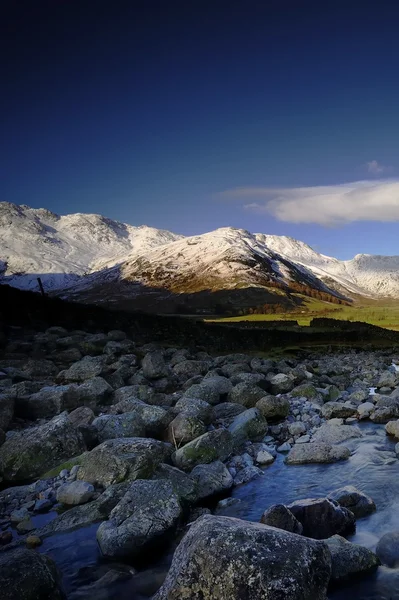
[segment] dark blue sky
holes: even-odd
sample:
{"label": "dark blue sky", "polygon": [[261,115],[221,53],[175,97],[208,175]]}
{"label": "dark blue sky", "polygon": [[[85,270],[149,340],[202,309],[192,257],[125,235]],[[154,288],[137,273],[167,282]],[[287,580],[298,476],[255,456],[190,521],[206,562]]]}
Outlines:
{"label": "dark blue sky", "polygon": [[[229,225],[267,233],[286,234],[306,241],[323,252],[347,258],[358,252],[399,254],[397,222],[379,223],[375,205],[386,193],[382,182],[370,220],[363,221],[362,199],[337,227],[321,225],[319,217],[303,216],[303,222],[276,219],[276,212],[263,206],[270,196],[269,188],[327,186],[368,179],[395,179],[399,166],[399,43],[398,39],[399,6],[392,0],[354,2],[336,0],[317,3],[297,0],[170,0],[108,0],[3,0],[0,4],[0,47],[3,65],[1,77],[0,199],[63,212],[95,212],[133,224],[146,224],[190,235]],[[257,208],[243,208],[254,201],[252,188],[261,188],[256,197]],[[390,201],[399,215],[399,191]],[[246,188],[245,192],[221,195],[222,191]]]}

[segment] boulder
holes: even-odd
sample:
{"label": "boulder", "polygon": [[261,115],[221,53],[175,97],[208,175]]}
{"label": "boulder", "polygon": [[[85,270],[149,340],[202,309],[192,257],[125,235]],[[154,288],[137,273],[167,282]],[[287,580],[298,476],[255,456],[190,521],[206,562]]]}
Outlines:
{"label": "boulder", "polygon": [[265,391],[256,385],[250,384],[244,382],[238,384],[234,386],[228,395],[229,402],[234,402],[242,405],[247,408],[253,408],[259,400],[265,396]]}
{"label": "boulder", "polygon": [[58,502],[66,505],[73,506],[83,504],[92,499],[95,491],[92,484],[82,481],[75,481],[73,482],[68,482],[63,484],[58,488],[56,497]]}
{"label": "boulder", "polygon": [[196,479],[192,476],[168,464],[161,464],[157,469],[151,479],[163,479],[171,482],[175,492],[177,495],[182,506],[186,504],[187,505],[195,503],[198,499],[198,485]]}
{"label": "boulder", "polygon": [[214,407],[214,423],[223,425],[225,427],[229,427],[234,420],[236,416],[240,414],[246,410],[244,406],[236,403],[227,402],[223,402]]}
{"label": "boulder", "polygon": [[350,510],[354,514],[356,518],[361,518],[371,514],[376,510],[376,506],[373,500],[368,496],[353,486],[349,485],[333,491],[327,497],[335,501],[340,505]]}
{"label": "boulder", "polygon": [[301,535],[303,531],[303,526],[294,516],[292,512],[284,505],[279,504],[272,506],[264,512],[260,520],[260,523],[296,534]]}
{"label": "boulder", "polygon": [[387,370],[382,372],[376,386],[378,388],[388,387],[389,388],[394,388],[397,383],[397,376],[396,372],[392,372],[392,371]]}
{"label": "boulder", "polygon": [[212,380],[202,380],[201,383],[194,384],[189,386],[184,392],[184,396],[188,398],[193,398],[205,401],[206,402],[211,405],[215,405],[219,403],[220,399],[220,394],[218,386],[212,385]]}
{"label": "boulder", "polygon": [[333,463],[342,460],[348,459],[350,455],[350,450],[344,446],[332,445],[327,443],[317,442],[313,442],[308,444],[296,444],[293,446],[285,460],[286,464],[328,463]]}
{"label": "boulder", "polygon": [[394,531],[386,534],[382,536],[378,543],[376,547],[376,554],[380,560],[383,565],[393,568],[397,568],[399,564],[399,531]]}
{"label": "boulder", "polygon": [[324,423],[315,433],[312,439],[314,443],[321,442],[332,445],[341,443],[348,440],[362,437],[363,435],[359,427],[350,425],[336,425],[328,423]]}
{"label": "boulder", "polygon": [[266,435],[268,428],[267,422],[257,408],[251,408],[238,415],[229,427],[229,431],[232,437],[234,446],[238,447],[247,440],[255,441],[259,441]]}
{"label": "boulder", "polygon": [[165,362],[163,354],[161,351],[153,351],[155,352],[150,352],[145,355],[142,361],[142,369],[144,377],[148,379],[159,379],[168,376],[169,372],[169,368]]}
{"label": "boulder", "polygon": [[233,386],[232,382],[226,377],[217,374],[213,371],[209,371],[204,377],[203,382],[210,386],[218,392],[219,396],[226,396],[231,390]]}
{"label": "boulder", "polygon": [[283,419],[288,416],[290,409],[290,404],[288,399],[284,397],[278,397],[270,395],[266,395],[256,402],[256,407],[260,412],[265,419],[270,420],[278,420]]}
{"label": "boulder", "polygon": [[132,481],[136,479],[145,479],[151,477],[156,469],[160,464],[169,460],[172,450],[171,446],[157,440],[133,437],[107,440],[89,452],[83,455],[80,462],[80,468],[77,475],[77,479],[105,487],[125,481]]}
{"label": "boulder", "polygon": [[224,464],[220,461],[216,461],[209,464],[198,465],[191,471],[191,477],[196,481],[198,490],[197,493],[198,500],[202,500],[209,497],[229,491],[233,485],[233,479],[230,473]]}
{"label": "boulder", "polygon": [[207,428],[202,420],[197,415],[195,410],[193,411],[188,409],[178,414],[171,422],[168,427],[167,436],[168,441],[178,446],[185,444],[193,440],[206,433]]}
{"label": "boulder", "polygon": [[331,583],[340,583],[348,580],[371,572],[378,568],[380,561],[374,552],[362,546],[348,542],[347,540],[339,535],[334,535],[325,541],[331,553],[332,563]]}
{"label": "boulder", "polygon": [[79,455],[85,450],[85,444],[82,436],[70,423],[65,412],[46,424],[16,433],[5,442],[0,448],[0,473],[6,481],[22,481],[36,478],[66,460]]}
{"label": "boulder", "polygon": [[84,358],[70,366],[69,369],[62,371],[58,374],[57,380],[68,382],[83,382],[87,380],[100,375],[103,373],[106,360],[105,357],[99,356],[85,356]]}
{"label": "boulder", "polygon": [[353,513],[336,502],[327,498],[319,498],[315,499],[306,499],[297,501],[287,506],[296,519],[303,525],[303,535],[315,539],[325,539],[336,534],[346,535],[354,532],[356,525],[355,517]]}
{"label": "boulder", "polygon": [[336,402],[328,402],[323,405],[322,410],[322,416],[327,419],[338,418],[348,418],[356,415],[357,411],[357,406],[349,406],[342,403]]}
{"label": "boulder", "polygon": [[310,400],[316,400],[321,397],[321,395],[313,384],[308,383],[304,383],[297,386],[291,390],[290,395],[294,397],[304,397]]}
{"label": "boulder", "polygon": [[197,375],[204,375],[209,369],[210,363],[207,361],[189,360],[185,360],[178,363],[172,369],[173,373],[177,376],[180,381],[184,382],[191,378]]}
{"label": "boulder", "polygon": [[14,414],[14,404],[15,402],[14,397],[6,393],[4,394],[0,394],[0,427],[3,431],[7,431],[8,428],[13,418]]}
{"label": "boulder", "polygon": [[386,424],[385,428],[386,434],[395,438],[395,439],[399,439],[399,420],[394,420],[396,421],[390,421]]}
{"label": "boulder", "polygon": [[50,557],[31,550],[20,548],[0,553],[0,582],[1,596],[2,600],[65,600],[66,597],[63,592],[61,586],[61,578],[55,563]]}
{"label": "boulder", "polygon": [[189,411],[192,415],[196,415],[201,421],[207,425],[212,421],[214,415],[214,411],[217,407],[213,407],[206,401],[199,399],[184,396],[178,400],[175,405],[175,410],[182,412]]}
{"label": "boulder", "polygon": [[271,392],[275,395],[279,394],[283,394],[291,391],[295,384],[295,377],[288,374],[283,373],[279,373],[275,375],[269,375],[268,379],[271,385]]}
{"label": "boulder", "polygon": [[139,415],[135,411],[118,415],[105,415],[98,417],[93,421],[92,425],[97,431],[98,441],[101,443],[107,440],[121,438],[145,437],[145,426]]}
{"label": "boulder", "polygon": [[147,403],[135,398],[130,398],[119,402],[111,407],[110,412],[112,414],[135,413],[144,425],[145,435],[149,437],[160,436],[171,420],[173,415],[169,414],[167,410],[159,406],[147,404]]}
{"label": "boulder", "polygon": [[78,386],[78,399],[73,398],[73,402],[64,403],[64,408],[70,410],[82,405],[91,407],[94,411],[99,405],[107,404],[109,401],[114,390],[104,378],[96,376]]}
{"label": "boulder", "polygon": [[258,467],[251,465],[246,466],[238,471],[234,478],[234,485],[236,486],[244,484],[263,475],[263,471]]}
{"label": "boulder", "polygon": [[17,416],[27,419],[36,419],[53,417],[59,414],[71,404],[76,404],[78,397],[78,387],[75,383],[70,385],[48,386],[44,387],[39,391],[29,396],[17,399],[16,404],[16,412]]}
{"label": "boulder", "polygon": [[258,600],[325,600],[331,569],[331,558],[327,545],[297,535],[263,525],[220,516],[205,515],[194,522],[175,552],[170,570],[163,585],[155,596],[153,600],[230,600],[237,599]]}
{"label": "boulder", "polygon": [[217,429],[204,434],[175,451],[173,457],[173,461],[177,467],[185,471],[190,470],[200,464],[207,464],[219,460],[225,461],[232,451],[232,438],[230,433],[224,429]]}
{"label": "boulder", "polygon": [[138,480],[133,483],[122,499],[111,512],[109,520],[102,523],[99,527],[97,533],[97,538],[102,554],[109,558],[126,558],[133,559],[145,552],[158,549],[162,542],[166,541],[175,529],[182,513],[178,497],[171,482],[164,480],[148,481]]}
{"label": "boulder", "polygon": [[82,425],[91,425],[95,417],[94,413],[91,408],[84,406],[77,408],[70,413],[69,412],[68,418],[71,424],[75,427]]}

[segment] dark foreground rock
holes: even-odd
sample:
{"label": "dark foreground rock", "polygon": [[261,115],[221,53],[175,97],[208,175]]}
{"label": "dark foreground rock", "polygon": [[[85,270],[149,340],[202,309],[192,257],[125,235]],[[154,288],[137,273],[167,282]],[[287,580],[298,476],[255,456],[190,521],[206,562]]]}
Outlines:
{"label": "dark foreground rock", "polygon": [[376,549],[376,553],[382,564],[392,568],[399,566],[399,531],[395,531],[386,534],[382,536],[377,545]]}
{"label": "dark foreground rock", "polygon": [[287,507],[295,517],[303,525],[303,535],[316,539],[325,539],[337,534],[345,535],[351,533],[355,530],[355,518],[352,512],[345,508],[340,506],[338,503],[327,498],[320,498],[316,499],[306,499],[297,501],[291,504]]}
{"label": "dark foreground rock", "polygon": [[0,596],[2,600],[65,600],[65,596],[60,585],[60,577],[55,564],[53,560],[47,556],[42,555],[32,550],[22,549],[11,550],[0,554]]}
{"label": "dark foreground rock", "polygon": [[243,521],[233,518],[205,515],[194,523],[176,550],[170,570],[164,584],[155,596],[155,600],[325,600],[331,569],[331,556],[326,544],[262,525]]}
{"label": "dark foreground rock", "polygon": [[334,535],[326,541],[332,557],[332,566],[331,583],[343,582],[357,576],[363,575],[376,569],[379,565],[380,561],[376,555],[370,550],[364,547],[349,542],[344,538],[338,535]]}

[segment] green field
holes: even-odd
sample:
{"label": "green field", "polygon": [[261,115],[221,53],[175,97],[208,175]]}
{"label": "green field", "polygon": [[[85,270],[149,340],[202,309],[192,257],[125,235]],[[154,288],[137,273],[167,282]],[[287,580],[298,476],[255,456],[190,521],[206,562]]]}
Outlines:
{"label": "green field", "polygon": [[361,301],[356,302],[351,306],[342,306],[317,300],[310,298],[305,298],[303,303],[297,310],[293,311],[275,314],[257,314],[216,319],[212,319],[213,322],[267,321],[286,320],[296,320],[300,326],[308,326],[313,318],[324,317],[338,319],[348,321],[359,321],[379,326],[385,328],[399,331],[399,301],[388,300],[384,301],[370,301],[366,303]]}

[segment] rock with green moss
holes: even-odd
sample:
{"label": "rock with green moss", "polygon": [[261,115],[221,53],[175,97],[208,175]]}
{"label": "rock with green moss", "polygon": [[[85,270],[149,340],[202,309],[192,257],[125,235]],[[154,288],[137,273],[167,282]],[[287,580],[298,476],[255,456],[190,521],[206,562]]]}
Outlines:
{"label": "rock with green moss", "polygon": [[260,412],[265,419],[275,420],[279,420],[284,418],[288,416],[290,409],[290,404],[289,400],[285,397],[281,396],[265,395],[256,403],[256,407]]}
{"label": "rock with green moss", "polygon": [[5,481],[15,482],[24,481],[38,477],[44,472],[48,471],[67,459],[81,454],[86,450],[82,435],[71,425],[65,412],[44,425],[38,426],[13,434],[0,448],[0,473]]}
{"label": "rock with green moss", "polygon": [[141,437],[145,437],[145,426],[140,416],[135,411],[123,414],[115,415],[105,415],[98,417],[93,421],[92,425],[97,431],[98,440],[100,443],[110,439],[122,438]]}
{"label": "rock with green moss", "polygon": [[186,444],[191,441],[206,433],[207,428],[202,420],[197,415],[195,410],[187,409],[178,414],[169,425],[167,432],[167,438],[171,443],[179,445]]}
{"label": "rock with green moss", "polygon": [[177,450],[173,456],[173,461],[177,467],[183,470],[190,470],[200,464],[207,464],[219,460],[224,460],[229,456],[232,451],[232,437],[229,431],[221,428],[208,432],[193,440]]}
{"label": "rock with green moss", "polygon": [[111,512],[109,520],[102,523],[97,532],[97,538],[102,554],[110,558],[126,558],[133,559],[137,556],[156,548],[172,534],[177,525],[182,513],[180,502],[171,482],[165,480],[147,481],[140,480],[134,482],[121,500]]}
{"label": "rock with green moss", "polygon": [[237,403],[242,405],[248,408],[253,408],[258,401],[265,396],[265,390],[256,385],[250,383],[242,382],[234,386],[228,396],[229,402]]}
{"label": "rock with green moss", "polygon": [[290,395],[294,397],[304,397],[310,400],[313,400],[321,398],[321,394],[317,390],[314,385],[308,383],[304,383],[297,386],[292,390],[291,389]]}
{"label": "rock with green moss", "polygon": [[171,445],[153,439],[132,437],[107,440],[83,456],[80,462],[80,468],[77,475],[78,479],[97,485],[108,486],[125,481],[131,481],[150,478],[160,463],[169,462],[172,451]]}

